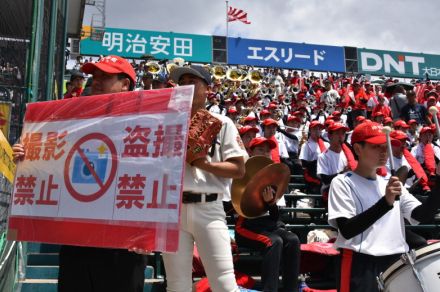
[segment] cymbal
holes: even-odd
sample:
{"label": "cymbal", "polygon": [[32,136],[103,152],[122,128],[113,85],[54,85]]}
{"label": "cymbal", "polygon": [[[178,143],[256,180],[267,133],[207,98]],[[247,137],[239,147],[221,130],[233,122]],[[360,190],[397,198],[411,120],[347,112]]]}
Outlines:
{"label": "cymbal", "polygon": [[[267,206],[275,204],[283,195],[287,187],[290,177],[290,171],[287,165],[280,163],[273,163],[273,161],[263,156],[256,156],[249,159],[246,163],[246,171],[245,176],[241,179],[233,180],[231,191],[232,195],[232,202],[234,207],[238,214],[244,217],[249,218],[257,217],[263,214],[267,211]],[[265,202],[262,194],[264,189],[270,185],[275,190],[275,194],[273,198],[270,202]]]}
{"label": "cymbal", "polygon": [[246,161],[245,166],[245,174],[242,178],[238,179],[234,179],[231,186],[231,200],[234,207],[238,214],[243,215],[241,208],[241,197],[245,190],[246,186],[251,179],[258,171],[274,162],[272,160],[264,156],[253,156]]}

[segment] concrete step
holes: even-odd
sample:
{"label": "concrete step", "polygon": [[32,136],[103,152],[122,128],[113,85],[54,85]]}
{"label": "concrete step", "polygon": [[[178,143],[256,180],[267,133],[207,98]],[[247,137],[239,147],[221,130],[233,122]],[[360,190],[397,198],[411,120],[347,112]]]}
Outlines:
{"label": "concrete step", "polygon": [[[59,268],[58,266],[27,266],[26,269],[26,279],[36,279],[34,280],[43,279],[56,279],[58,278]],[[144,273],[145,279],[153,279],[154,275],[154,268],[151,266],[147,266]]]}
{"label": "concrete step", "polygon": [[29,253],[27,256],[27,265],[32,266],[58,266],[59,264],[59,254],[57,253],[43,253],[45,254],[37,253]]}
{"label": "concrete step", "polygon": [[[22,286],[21,292],[57,292],[57,280],[53,279],[27,279],[19,282],[23,285]],[[164,292],[165,290],[164,281],[159,279],[146,279],[144,283],[144,287],[143,292]]]}
{"label": "concrete step", "polygon": [[27,245],[27,252],[30,253],[58,253],[60,250],[61,245],[49,244],[41,243],[37,243],[29,242]]}

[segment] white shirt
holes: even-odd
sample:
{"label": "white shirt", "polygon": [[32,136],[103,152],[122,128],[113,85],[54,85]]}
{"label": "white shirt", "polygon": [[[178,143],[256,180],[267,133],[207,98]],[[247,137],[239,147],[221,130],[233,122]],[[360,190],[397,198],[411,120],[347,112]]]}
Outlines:
{"label": "white shirt", "polygon": [[[212,158],[208,155],[207,156],[208,161],[213,162],[218,162],[225,161],[230,158],[237,157],[243,157],[247,155],[237,129],[233,122],[227,117],[215,113],[211,114],[223,122],[222,128],[216,139],[217,140],[214,154]],[[225,194],[229,193],[229,190],[232,179],[216,176],[213,174],[191,166],[187,162],[185,166],[184,185],[184,191],[199,193],[212,193]]]}
{"label": "white shirt", "polygon": [[[411,154],[418,160],[420,164],[423,164],[425,159],[424,156],[424,150],[425,144],[423,143],[419,143],[419,144],[411,149]],[[433,144],[432,144],[434,152],[435,157],[438,159],[440,159],[440,148],[437,146]]]}
{"label": "white shirt", "polygon": [[[405,188],[402,188],[402,193],[399,201],[394,201],[394,207],[385,214],[366,230],[360,234],[350,239],[345,239],[340,232],[335,243],[336,247],[350,249],[362,253],[377,256],[381,256],[407,252],[409,249],[405,239],[405,228],[404,217],[412,224],[418,224],[418,222],[410,217],[413,209],[421,204],[418,200],[413,197]],[[352,172],[347,172],[349,173],[341,174],[332,180],[329,193],[329,214],[328,221],[331,226],[338,228],[336,218],[344,217],[349,219],[363,212],[373,206],[381,198],[385,195],[386,181],[383,177],[379,176],[374,180],[362,177]]]}
{"label": "white shirt", "polygon": [[284,140],[287,151],[290,152],[298,153],[298,151],[299,143],[302,138],[303,133],[299,130],[298,129],[291,132],[287,131],[288,133],[293,135],[297,137],[297,139],[298,140],[289,138],[286,136],[285,135]]}
{"label": "white shirt", "polygon": [[[299,155],[299,159],[302,160],[309,161],[313,161],[318,160],[318,156],[322,153],[320,149],[319,144],[311,139],[308,139],[307,142],[302,145],[301,150]],[[324,145],[326,146],[326,150],[329,146],[329,143],[328,143],[324,141]]]}
{"label": "white shirt", "polygon": [[275,137],[278,143],[279,154],[281,158],[289,158],[288,152],[287,150],[285,140],[286,138],[283,133],[277,132],[275,133]]}
{"label": "white shirt", "polygon": [[342,150],[338,153],[335,152],[329,149],[328,148],[325,152],[318,155],[317,174],[332,175],[336,174],[344,170],[348,164],[347,158]]}

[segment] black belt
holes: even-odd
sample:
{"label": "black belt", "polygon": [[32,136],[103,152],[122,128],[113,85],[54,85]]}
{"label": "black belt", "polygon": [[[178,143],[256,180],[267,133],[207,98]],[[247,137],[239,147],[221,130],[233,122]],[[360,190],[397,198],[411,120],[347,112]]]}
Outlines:
{"label": "black belt", "polygon": [[183,192],[182,197],[182,203],[192,203],[209,202],[216,201],[218,197],[218,194],[216,193],[197,193],[187,192]]}

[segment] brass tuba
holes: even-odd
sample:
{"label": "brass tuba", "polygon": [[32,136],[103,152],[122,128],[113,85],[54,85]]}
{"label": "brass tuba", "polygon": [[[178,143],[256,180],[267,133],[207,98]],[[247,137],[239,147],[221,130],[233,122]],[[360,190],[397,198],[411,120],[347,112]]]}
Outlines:
{"label": "brass tuba", "polygon": [[252,70],[248,73],[247,77],[250,82],[254,84],[258,84],[261,83],[264,78],[263,72],[262,74],[259,70]]}
{"label": "brass tuba", "polygon": [[227,71],[225,67],[223,66],[217,65],[212,68],[212,75],[213,75],[215,79],[220,80],[225,78],[226,76]]}

